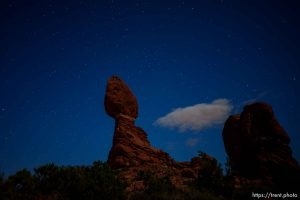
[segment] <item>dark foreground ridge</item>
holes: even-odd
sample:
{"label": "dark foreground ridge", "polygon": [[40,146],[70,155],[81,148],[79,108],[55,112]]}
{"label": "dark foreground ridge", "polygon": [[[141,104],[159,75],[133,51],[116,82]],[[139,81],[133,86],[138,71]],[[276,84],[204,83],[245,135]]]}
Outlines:
{"label": "dark foreground ridge", "polygon": [[277,121],[270,105],[263,103],[256,103],[245,106],[241,114],[230,116],[225,123],[222,135],[226,151],[229,157],[226,164],[225,175],[218,161],[205,153],[201,152],[189,162],[177,162],[166,153],[161,150],[152,147],[144,130],[135,125],[135,120],[138,116],[138,103],[137,99],[128,86],[119,78],[115,76],[108,80],[104,103],[107,114],[115,119],[115,128],[112,147],[109,153],[107,162],[95,161],[92,166],[57,166],[53,164],[48,164],[38,167],[32,172],[24,169],[7,178],[0,174],[0,200],[71,200],[126,199],[131,200],[140,199],[144,200],[161,199],[165,200],[174,199],[233,200],[262,198],[264,194],[269,194],[270,199],[277,199],[274,197],[299,197],[300,168],[297,162],[292,156],[292,152],[289,146],[290,140],[286,132]]}

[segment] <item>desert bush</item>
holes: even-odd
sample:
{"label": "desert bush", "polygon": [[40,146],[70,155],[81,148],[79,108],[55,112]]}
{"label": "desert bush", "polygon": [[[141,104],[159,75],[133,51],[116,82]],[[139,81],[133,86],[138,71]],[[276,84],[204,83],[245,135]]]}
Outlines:
{"label": "desert bush", "polygon": [[33,175],[26,169],[24,169],[11,176],[6,180],[2,179],[0,183],[1,191],[0,195],[1,199],[7,199],[11,200],[20,199],[28,199],[32,200],[37,199],[53,199],[74,200],[88,199],[92,200],[97,199],[124,199],[124,185],[119,180],[114,172],[103,162],[97,161],[91,166],[57,166],[52,163],[41,166],[35,169]]}

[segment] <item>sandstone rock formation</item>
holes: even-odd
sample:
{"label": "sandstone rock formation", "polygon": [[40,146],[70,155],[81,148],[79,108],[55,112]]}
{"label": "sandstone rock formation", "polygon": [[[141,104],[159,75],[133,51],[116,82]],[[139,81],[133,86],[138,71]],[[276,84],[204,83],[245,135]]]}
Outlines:
{"label": "sandstone rock formation", "polygon": [[109,79],[107,85],[105,99],[104,101],[105,107],[107,114],[116,119],[118,119],[122,114],[126,119],[126,117],[132,121],[138,117],[138,105],[136,97],[133,94],[127,85],[119,78],[115,76],[114,76]]}
{"label": "sandstone rock formation", "polygon": [[173,183],[179,187],[183,186],[183,183],[189,180],[193,180],[197,177],[201,164],[201,159],[198,157],[193,158],[190,162],[185,162],[177,163],[166,153],[151,146],[149,140],[147,139],[147,135],[143,129],[135,126],[135,120],[138,115],[138,105],[137,100],[129,88],[120,78],[113,76],[108,80],[104,103],[107,114],[115,119],[115,130],[113,140],[113,144],[108,157],[108,164],[112,169],[116,169],[120,171],[120,176],[132,185],[128,190],[133,190],[138,188],[142,188],[143,183],[138,180],[138,172],[143,171],[150,171],[159,176],[163,176],[170,175]]}
{"label": "sandstone rock formation", "polygon": [[277,178],[281,179],[285,176],[285,179],[292,179],[299,175],[299,166],[296,160],[292,156],[292,152],[289,146],[290,140],[286,132],[278,122],[275,117],[271,107],[265,103],[255,103],[250,105],[245,106],[243,112],[239,115],[230,116],[225,123],[223,131],[223,137],[225,148],[229,158],[233,174],[250,179],[255,179],[259,178],[270,179],[273,181]]}
{"label": "sandstone rock formation", "polygon": [[105,98],[105,107],[107,114],[114,118],[116,120],[115,127],[115,131],[113,141],[113,145],[110,151],[108,159],[108,163],[110,167],[116,169],[126,167],[139,166],[146,162],[153,163],[171,165],[175,162],[170,158],[168,154],[151,146],[143,129],[135,126],[134,122],[138,115],[138,104],[136,98],[125,83],[119,78],[114,76],[108,81]]}

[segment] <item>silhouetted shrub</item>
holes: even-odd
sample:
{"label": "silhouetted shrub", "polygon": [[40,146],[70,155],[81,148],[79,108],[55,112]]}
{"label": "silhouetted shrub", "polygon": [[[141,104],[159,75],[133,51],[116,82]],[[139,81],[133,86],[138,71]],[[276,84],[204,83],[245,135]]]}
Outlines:
{"label": "silhouetted shrub", "polygon": [[[259,193],[272,192],[274,188],[269,188],[261,184],[254,184],[254,182],[245,183],[236,185],[234,178],[228,170],[225,176],[223,176],[223,171],[219,162],[200,151],[199,156],[201,160],[201,169],[196,180],[189,185],[185,190],[178,189],[171,182],[170,176],[158,177],[155,172],[147,171],[139,171],[137,174],[137,181],[143,181],[145,186],[144,190],[133,192],[129,194],[125,192],[125,186],[117,177],[117,173],[109,168],[106,163],[99,161],[94,162],[91,166],[57,166],[52,163],[44,165],[34,169],[33,173],[25,169],[19,171],[5,179],[3,174],[0,173],[0,200],[7,200],[92,200],[101,199],[105,200],[128,199],[132,200],[139,199],[148,200],[152,199],[163,200],[171,199],[176,200],[191,200],[204,199],[202,200],[231,199],[235,200],[242,199],[250,199],[253,192]],[[286,188],[295,182],[289,181],[294,179],[295,173],[285,170],[286,177],[274,176],[273,178],[275,183],[282,181],[282,188]],[[293,189],[298,186],[295,184]]]}
{"label": "silhouetted shrub", "polygon": [[13,199],[11,200],[20,199],[28,200],[34,198],[36,193],[35,189],[36,181],[35,179],[27,169],[22,169],[24,170],[17,171],[15,175],[9,176],[7,180],[5,181],[4,182],[2,188],[3,188],[3,192],[2,193],[3,199]]}
{"label": "silhouetted shrub", "polygon": [[11,176],[6,180],[0,182],[0,185],[2,193],[1,199],[7,199],[11,200],[20,199],[32,199],[30,200],[39,199],[58,199],[68,200],[79,199],[88,199],[92,200],[97,199],[124,199],[124,186],[118,179],[115,173],[104,163],[98,161],[93,163],[93,165],[89,167],[81,166],[75,166],[59,167],[53,164],[53,163],[41,166],[35,169],[33,176],[29,171],[24,169]]}
{"label": "silhouetted shrub", "polygon": [[223,192],[223,172],[221,164],[215,159],[214,159],[210,157],[206,154],[202,152],[199,152],[199,156],[202,160],[201,165],[201,169],[198,175],[197,182],[197,187],[201,190],[205,190],[213,192],[220,194]]}
{"label": "silhouetted shrub", "polygon": [[175,199],[173,200],[180,199],[185,199],[181,196],[185,194],[178,190],[173,186],[173,185],[170,180],[170,177],[167,176],[163,177],[158,177],[150,172],[148,171],[142,171],[138,172],[138,178],[139,180],[143,180],[145,185],[145,190],[143,191],[135,192],[129,195],[129,199],[134,200],[144,199],[145,200],[155,199],[160,200]]}

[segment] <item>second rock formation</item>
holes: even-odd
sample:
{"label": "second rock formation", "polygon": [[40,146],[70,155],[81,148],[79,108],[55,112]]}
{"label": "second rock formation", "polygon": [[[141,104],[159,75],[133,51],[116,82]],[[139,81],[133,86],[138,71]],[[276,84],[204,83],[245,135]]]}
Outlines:
{"label": "second rock formation", "polygon": [[242,177],[251,180],[258,180],[266,181],[283,189],[284,187],[291,188],[290,184],[294,182],[293,180],[299,180],[300,170],[298,163],[292,156],[291,148],[289,147],[290,139],[286,132],[276,119],[271,106],[265,103],[253,103],[253,104],[245,106],[242,114],[230,116],[225,123],[223,131],[223,138],[226,151],[229,157],[229,161],[231,166],[232,174],[238,177]]}

